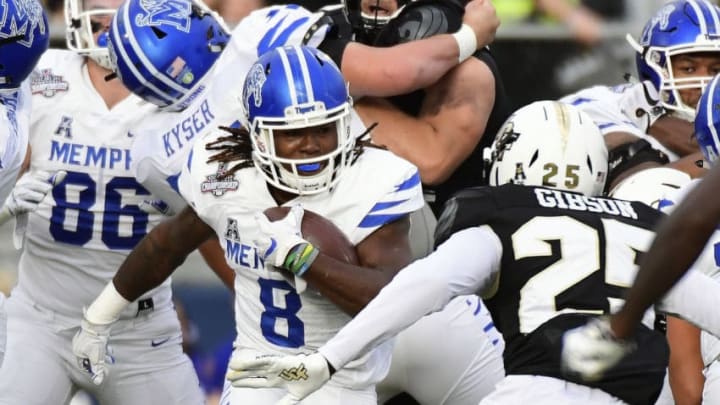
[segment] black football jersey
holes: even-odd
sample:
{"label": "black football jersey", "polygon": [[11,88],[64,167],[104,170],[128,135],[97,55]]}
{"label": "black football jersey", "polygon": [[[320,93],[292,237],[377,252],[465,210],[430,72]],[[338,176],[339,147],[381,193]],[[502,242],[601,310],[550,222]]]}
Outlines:
{"label": "black football jersey", "polygon": [[634,281],[639,257],[648,249],[654,237],[653,229],[663,214],[641,203],[597,197],[539,187],[505,185],[498,187],[480,187],[462,191],[449,201],[439,221],[436,233],[436,244],[441,244],[453,233],[469,227],[488,225],[499,238],[503,251],[497,288],[485,301],[497,328],[503,335],[506,343],[504,361],[507,374],[525,374],[555,377],[599,388],[631,404],[653,403],[659,393],[667,365],[668,351],[664,336],[643,326],[638,329],[639,349],[607,373],[603,380],[590,384],[569,375],[563,375],[560,365],[561,338],[565,331],[584,324],[588,317],[609,313],[620,305],[625,291]]}
{"label": "black football jersey", "polygon": [[[494,104],[481,139],[472,152],[451,175],[447,180],[438,185],[424,186],[427,200],[435,215],[439,215],[445,202],[456,192],[464,188],[488,184],[483,175],[484,170],[483,149],[490,146],[502,125],[512,112],[509,100],[495,60],[489,48],[482,48],[472,55],[486,65],[492,73],[495,83]],[[379,35],[374,45],[384,47],[424,37],[417,32],[411,39],[407,37],[407,23],[416,28],[419,23],[413,12],[421,13],[423,8],[430,9],[443,14],[444,18],[438,20],[432,19],[433,28],[428,30],[436,33],[457,31],[461,26],[462,22],[464,2],[460,1],[452,2],[448,1],[430,0],[426,1],[417,1],[406,7],[400,15],[392,19]],[[425,98],[425,91],[421,89],[408,94],[390,97],[389,101],[398,108],[409,115],[418,116]]]}

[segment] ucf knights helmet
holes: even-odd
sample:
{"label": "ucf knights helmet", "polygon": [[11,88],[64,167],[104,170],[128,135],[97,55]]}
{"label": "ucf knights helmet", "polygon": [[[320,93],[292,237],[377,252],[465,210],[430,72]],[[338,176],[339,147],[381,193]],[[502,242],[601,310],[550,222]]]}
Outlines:
{"label": "ucf knights helmet", "polygon": [[579,192],[588,196],[596,196],[601,194],[605,183],[608,167],[608,153],[600,130],[588,115],[574,106],[553,101],[537,101],[518,110],[510,116],[498,133],[491,147],[484,150],[486,167],[489,167],[489,185],[494,186],[510,183],[534,186],[544,186],[563,190]]}

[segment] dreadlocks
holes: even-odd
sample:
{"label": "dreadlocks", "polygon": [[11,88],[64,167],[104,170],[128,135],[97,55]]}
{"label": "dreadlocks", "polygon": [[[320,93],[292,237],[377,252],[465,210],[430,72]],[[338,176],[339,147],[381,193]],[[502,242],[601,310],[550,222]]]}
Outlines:
{"label": "dreadlocks", "polygon": [[252,153],[252,146],[249,132],[244,127],[240,128],[234,128],[221,126],[218,128],[230,134],[229,135],[220,137],[215,141],[211,142],[206,145],[206,150],[214,150],[219,152],[209,157],[207,163],[217,162],[224,163],[239,162],[226,171],[227,175],[231,175],[241,169],[253,166]]}
{"label": "dreadlocks", "polygon": [[[206,150],[220,151],[209,157],[207,163],[217,162],[228,164],[232,162],[239,162],[227,170],[225,174],[230,175],[241,169],[253,166],[252,153],[252,144],[248,130],[244,127],[240,128],[235,128],[220,126],[219,129],[229,133],[229,135],[220,137],[215,141],[211,142],[206,145]],[[373,123],[358,137],[352,151],[352,164],[356,161],[363,152],[365,147],[372,147],[380,149],[386,149],[384,146],[372,144],[369,138],[369,133],[379,124]]]}

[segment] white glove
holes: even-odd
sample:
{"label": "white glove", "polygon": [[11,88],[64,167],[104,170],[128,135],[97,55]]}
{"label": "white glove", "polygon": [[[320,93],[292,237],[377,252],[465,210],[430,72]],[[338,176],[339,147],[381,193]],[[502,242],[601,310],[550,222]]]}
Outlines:
{"label": "white glove", "polygon": [[303,354],[291,356],[255,356],[249,357],[235,354],[229,363],[229,370],[226,377],[235,387],[264,388],[285,388],[289,393],[277,404],[295,404],[320,388],[331,378],[329,362],[319,352],[308,355]]}
{"label": "white glove", "polygon": [[274,266],[285,269],[298,276],[302,276],[319,254],[319,250],[301,237],[301,227],[304,210],[300,205],[294,205],[284,219],[272,222],[261,212],[254,216],[260,232],[254,242],[258,248],[264,260]]}
{"label": "white glove", "polygon": [[602,378],[606,371],[617,364],[623,357],[635,349],[635,343],[616,338],[610,327],[609,318],[605,317],[592,319],[582,326],[566,331],[563,337],[561,358],[563,370],[578,374],[586,381],[596,381]]}
{"label": "white glove", "polygon": [[52,173],[45,171],[36,171],[34,172],[28,172],[22,175],[5,201],[4,206],[12,216],[15,216],[36,210],[40,203],[53,186],[61,182],[65,177],[67,173],[64,171],[59,171]]}
{"label": "white glove", "polygon": [[111,349],[108,344],[110,328],[112,324],[102,325],[92,323],[84,318],[81,323],[81,328],[73,338],[72,345],[73,351],[79,367],[90,375],[92,382],[96,385],[101,385],[108,373],[107,364],[114,364],[114,359],[111,355]]}
{"label": "white glove", "polygon": [[648,80],[635,84],[625,89],[619,102],[620,108],[630,121],[638,127],[642,132],[647,133],[651,125],[666,112],[660,103],[660,97],[657,90],[651,82]]}
{"label": "white glove", "polygon": [[168,204],[161,200],[144,200],[139,204],[139,208],[145,212],[152,215],[174,216],[175,212]]}

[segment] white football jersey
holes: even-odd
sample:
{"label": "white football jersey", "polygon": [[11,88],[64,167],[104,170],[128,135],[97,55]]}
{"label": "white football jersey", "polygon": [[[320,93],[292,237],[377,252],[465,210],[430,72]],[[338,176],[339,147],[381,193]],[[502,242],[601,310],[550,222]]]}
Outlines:
{"label": "white football jersey", "polygon": [[0,208],[10,193],[15,183],[27,150],[28,140],[28,132],[31,102],[29,81],[25,81],[18,90],[10,93],[0,93]]}
{"label": "white football jersey", "polygon": [[644,129],[639,128],[631,116],[634,112],[625,110],[634,110],[633,105],[637,94],[638,86],[643,87],[642,82],[615,86],[595,86],[581,90],[560,99],[563,103],[571,104],[583,110],[593,119],[603,135],[614,132],[626,132],[648,141],[652,147],[665,153],[671,161],[677,160],[678,156],[663,145],[653,137],[647,134]]}
{"label": "white football jersey", "polygon": [[[189,107],[180,112],[157,112],[130,130],[137,139],[132,148],[133,170],[137,180],[177,212],[186,204],[177,193],[177,179],[194,141],[215,130],[220,126],[244,126],[242,95],[244,79],[250,68],[260,55],[277,46],[302,44],[307,31],[322,17],[323,13],[312,13],[296,5],[283,5],[258,9],[243,19],[233,30],[230,43],[216,62],[206,89]],[[319,29],[305,42],[309,46],[317,47],[325,37],[326,29]],[[365,127],[353,110],[352,129],[354,134],[359,135],[365,131]]]}
{"label": "white football jersey", "polygon": [[[692,269],[699,271],[719,281],[720,283],[720,231],[716,230],[706,244],[703,250],[694,263]],[[707,366],[720,357],[720,339],[707,332],[701,331],[701,352],[704,364]],[[675,206],[681,202],[687,195],[692,190],[699,184],[700,179],[694,179],[676,192],[668,196],[660,202],[660,209],[667,214],[671,213]],[[708,311],[713,311],[717,309],[708,307]]]}
{"label": "white football jersey", "polygon": [[[153,196],[133,178],[131,171],[130,146],[134,139],[128,130],[154,108],[132,94],[109,110],[91,83],[83,58],[72,51],[50,50],[44,54],[31,78],[33,105],[30,124],[31,170],[68,171],[65,180],[53,188],[35,212],[30,213],[25,238],[25,248],[20,258],[18,284],[13,294],[23,295],[39,305],[71,319],[79,319],[82,315],[82,308],[92,302],[114,275],[128,253],[161,217],[157,215],[150,215],[139,208],[140,202]],[[155,307],[170,304],[169,281],[146,295],[153,297]]]}
{"label": "white football jersey", "polygon": [[[227,263],[235,270],[237,349],[247,349],[269,354],[297,354],[315,350],[336,333],[351,317],[311,288],[298,293],[293,282],[266,266],[254,242],[257,237],[257,226],[253,216],[277,204],[268,191],[268,186],[262,174],[254,167],[243,169],[231,176],[224,175],[217,164],[206,164],[207,158],[215,152],[205,150],[204,145],[216,138],[211,136],[196,143],[189,163],[184,169],[180,179],[180,191],[201,218],[215,230],[224,251]],[[384,224],[423,207],[423,200],[419,175],[416,167],[387,151],[367,147],[354,164],[343,171],[342,178],[332,191],[310,196],[300,196],[284,205],[300,204],[306,209],[328,218],[344,233],[353,244],[357,244]],[[333,378],[337,383],[349,387],[365,387],[376,382],[386,374],[390,358],[390,348],[386,345],[366,355],[339,371]]]}

